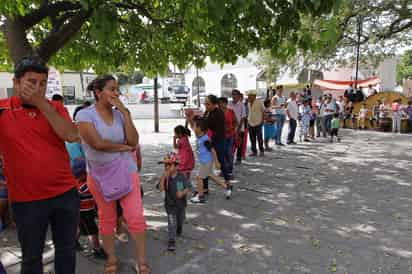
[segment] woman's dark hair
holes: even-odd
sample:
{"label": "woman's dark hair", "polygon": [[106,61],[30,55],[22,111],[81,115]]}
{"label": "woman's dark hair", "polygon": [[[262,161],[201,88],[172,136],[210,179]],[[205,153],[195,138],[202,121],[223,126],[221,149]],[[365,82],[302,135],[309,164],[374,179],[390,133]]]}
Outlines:
{"label": "woman's dark hair", "polygon": [[33,72],[37,73],[46,74],[48,75],[49,71],[49,69],[44,61],[39,58],[40,57],[32,56],[28,56],[30,57],[25,57],[21,59],[19,63],[15,66],[14,73],[14,78],[19,79],[25,75],[25,73],[29,72]]}
{"label": "woman's dark hair", "polygon": [[220,97],[219,99],[219,103],[228,104],[228,99],[225,97]]}
{"label": "woman's dark hair", "polygon": [[73,114],[73,120],[76,121],[76,117],[79,111],[85,108],[83,105],[79,105],[81,106],[76,107]]}
{"label": "woman's dark hair", "polygon": [[116,79],[111,75],[103,75],[94,79],[87,87],[87,91],[89,91],[93,92],[96,102],[98,99],[96,92],[97,90],[102,91],[106,85],[107,82],[112,80],[116,81]]}
{"label": "woman's dark hair", "polygon": [[191,136],[191,132],[188,128],[181,125],[179,125],[174,128],[174,131],[177,136],[178,135],[186,136],[190,137]]}
{"label": "woman's dark hair", "polygon": [[218,97],[212,94],[210,95],[208,95],[207,98],[210,102],[212,105],[217,105],[219,104],[219,100]]}
{"label": "woman's dark hair", "polygon": [[268,99],[264,101],[264,107],[267,107],[265,108],[270,107],[271,101],[272,100]]}
{"label": "woman's dark hair", "polygon": [[90,106],[93,104],[89,101],[85,101],[83,104],[83,108],[84,106],[85,108]]}

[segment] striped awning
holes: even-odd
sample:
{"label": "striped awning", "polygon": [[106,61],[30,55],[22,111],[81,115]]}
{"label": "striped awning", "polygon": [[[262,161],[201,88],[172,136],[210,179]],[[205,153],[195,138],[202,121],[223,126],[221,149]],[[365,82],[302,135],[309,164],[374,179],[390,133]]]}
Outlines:
{"label": "striped awning", "polygon": [[313,84],[319,87],[320,89],[325,90],[344,90],[348,89],[351,84],[355,85],[355,82],[357,82],[357,86],[360,87],[367,87],[370,85],[375,86],[380,83],[380,79],[377,77],[373,77],[364,80],[352,81],[348,81],[328,80],[315,80]]}

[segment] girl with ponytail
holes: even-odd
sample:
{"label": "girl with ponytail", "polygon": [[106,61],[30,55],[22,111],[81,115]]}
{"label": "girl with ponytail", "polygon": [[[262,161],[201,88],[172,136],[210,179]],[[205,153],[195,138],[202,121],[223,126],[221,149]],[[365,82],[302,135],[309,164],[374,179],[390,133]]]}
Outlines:
{"label": "girl with ponytail", "polygon": [[182,173],[186,177],[189,182],[190,180],[191,171],[194,169],[194,156],[192,148],[189,139],[191,133],[189,129],[181,125],[175,127],[174,132],[173,144],[174,148],[178,151],[179,164],[178,171]]}

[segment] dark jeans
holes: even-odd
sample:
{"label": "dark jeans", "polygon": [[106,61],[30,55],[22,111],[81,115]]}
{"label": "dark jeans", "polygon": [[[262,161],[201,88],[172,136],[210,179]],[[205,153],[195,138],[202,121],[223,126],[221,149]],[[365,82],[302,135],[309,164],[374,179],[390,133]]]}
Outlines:
{"label": "dark jeans", "polygon": [[240,132],[239,136],[240,136],[239,146],[235,148],[236,150],[236,160],[239,162],[241,162],[242,158],[243,147],[244,137],[244,132]]}
{"label": "dark jeans", "polygon": [[295,138],[296,129],[297,125],[297,121],[294,119],[290,119],[289,122],[289,129],[287,141],[288,144],[293,143]]}
{"label": "dark jeans", "polygon": [[276,120],[275,125],[275,139],[277,145],[281,144],[282,132],[286,117],[287,116],[283,115],[276,114],[275,117]]}
{"label": "dark jeans", "polygon": [[323,137],[328,137],[326,136],[330,135],[331,127],[331,123],[333,116],[334,115],[326,115],[322,117],[322,125]]}
{"label": "dark jeans", "polygon": [[260,125],[253,127],[249,125],[249,135],[251,143],[251,149],[254,154],[257,154],[257,151],[256,142],[258,142],[260,152],[264,152],[263,139],[262,129],[262,125]]}
{"label": "dark jeans", "polygon": [[407,132],[411,133],[412,131],[412,119],[409,119],[407,120],[408,124],[408,131]]}
{"label": "dark jeans", "polygon": [[214,148],[216,151],[216,153],[221,166],[221,171],[225,181],[229,181],[230,180],[230,176],[228,166],[228,165],[225,155],[226,157],[226,151],[225,144],[226,144],[225,140],[223,140],[216,142],[215,140],[213,143]]}
{"label": "dark jeans", "polygon": [[42,256],[49,223],[51,226],[52,237],[55,248],[55,274],[75,274],[76,256],[75,246],[77,230],[79,222],[79,207],[80,205],[78,192],[75,188],[61,195],[53,198],[43,200],[28,202],[17,202],[12,204],[13,211],[17,227],[17,232],[22,251],[22,259],[21,274],[39,274],[43,273]]}
{"label": "dark jeans", "polygon": [[185,211],[184,207],[183,209],[177,209],[172,212],[169,212],[167,216],[168,216],[168,233],[169,241],[175,241],[176,237],[177,229],[180,228],[181,230],[184,221]]}
{"label": "dark jeans", "polygon": [[234,138],[232,137],[230,138],[226,138],[225,141],[225,161],[227,166],[227,170],[229,174],[233,174],[233,160],[234,162],[233,156],[233,152]]}

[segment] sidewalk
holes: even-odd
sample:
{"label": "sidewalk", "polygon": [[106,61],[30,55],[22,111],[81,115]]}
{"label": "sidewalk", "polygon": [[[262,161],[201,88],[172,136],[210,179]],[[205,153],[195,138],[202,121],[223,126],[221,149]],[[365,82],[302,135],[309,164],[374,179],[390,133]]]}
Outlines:
{"label": "sidewalk", "polygon": [[[145,211],[149,228],[147,235],[147,256],[154,274],[181,274],[302,273],[322,274],[333,273],[350,274],[379,273],[403,274],[412,272],[412,218],[409,210],[412,194],[410,176],[412,154],[411,136],[361,131],[343,130],[343,141],[339,144],[330,144],[324,138],[314,142],[279,148],[261,158],[248,159],[242,166],[236,166],[234,199],[226,201],[220,188],[212,187],[208,203],[204,205],[189,205],[187,212],[188,222],[184,227],[183,237],[178,241],[176,254],[166,252],[167,224],[161,195],[154,189],[163,167],[156,163],[163,153],[171,150],[171,130],[176,121],[161,125],[165,130],[158,135],[150,134],[152,124],[139,124],[144,162],[142,181],[145,192]],[[102,274],[103,263],[79,253],[78,274]],[[134,253],[133,244],[119,244],[117,248],[122,265],[121,274],[132,273],[130,266],[134,264]],[[17,273],[16,267],[8,269],[9,273]]]}

